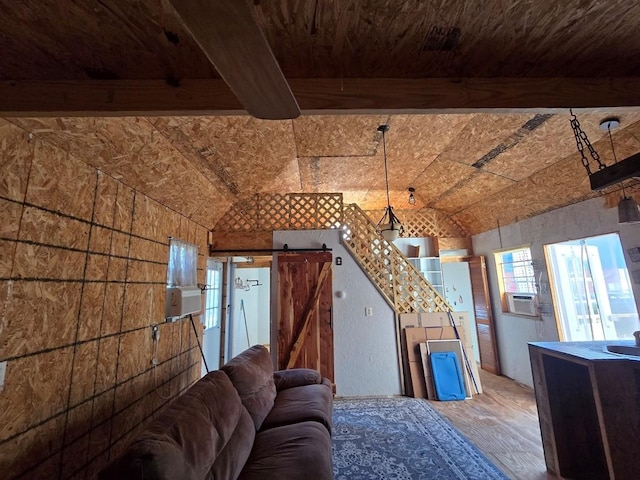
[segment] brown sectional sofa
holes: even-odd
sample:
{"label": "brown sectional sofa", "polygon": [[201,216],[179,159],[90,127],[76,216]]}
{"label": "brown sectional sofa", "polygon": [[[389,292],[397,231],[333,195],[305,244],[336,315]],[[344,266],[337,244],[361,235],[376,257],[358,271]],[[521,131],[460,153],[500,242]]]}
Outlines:
{"label": "brown sectional sofa", "polygon": [[172,402],[126,450],[100,473],[99,480],[236,480],[298,480],[332,480],[331,436],[332,394],[330,382],[316,371],[307,369],[296,369],[274,372],[269,352],[263,346],[254,346],[237,356],[221,368],[206,375],[180,397]]}

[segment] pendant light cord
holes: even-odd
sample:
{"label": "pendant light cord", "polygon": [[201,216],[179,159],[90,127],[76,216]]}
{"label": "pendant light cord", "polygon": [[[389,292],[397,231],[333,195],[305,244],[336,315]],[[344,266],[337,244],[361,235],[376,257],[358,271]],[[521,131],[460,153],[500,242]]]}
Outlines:
{"label": "pendant light cord", "polygon": [[[385,134],[385,130],[382,130],[383,148],[384,165],[385,173],[386,192],[387,200],[387,205],[389,210],[389,214],[391,212],[390,201],[389,188],[388,179],[387,162],[386,145]],[[390,222],[392,222],[392,220],[390,217]]]}
{"label": "pendant light cord", "polygon": [[[610,123],[607,127],[609,137],[612,149],[612,151],[614,159],[614,164],[618,164],[617,158],[614,147],[614,144],[612,138],[611,130],[611,126]],[[623,198],[626,198],[626,194],[624,184],[621,180],[620,184],[622,188]]]}

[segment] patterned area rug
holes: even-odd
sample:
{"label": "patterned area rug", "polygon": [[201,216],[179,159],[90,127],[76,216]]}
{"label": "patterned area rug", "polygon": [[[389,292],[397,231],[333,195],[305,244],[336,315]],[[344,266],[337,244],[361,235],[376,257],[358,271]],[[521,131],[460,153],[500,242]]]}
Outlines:
{"label": "patterned area rug", "polygon": [[471,444],[425,401],[420,399],[399,397],[395,398],[354,399],[338,399],[334,400],[333,427],[333,460],[335,480],[446,480],[453,479],[476,480],[508,479],[476,447]]}

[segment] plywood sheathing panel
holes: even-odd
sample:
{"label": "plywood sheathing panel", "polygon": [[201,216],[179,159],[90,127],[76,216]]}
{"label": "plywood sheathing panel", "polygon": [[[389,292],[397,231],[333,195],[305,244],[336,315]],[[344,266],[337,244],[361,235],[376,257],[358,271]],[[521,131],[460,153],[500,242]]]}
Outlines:
{"label": "plywood sheathing panel", "polygon": [[116,365],[118,350],[118,337],[113,336],[100,339],[99,352],[97,360],[97,364],[95,382],[95,394],[101,393],[112,387],[115,383]]}
{"label": "plywood sheathing panel", "polygon": [[[562,206],[601,195],[600,193],[591,191],[588,176],[577,151],[507,189],[485,198],[480,202],[465,209],[455,215],[460,222],[469,226],[469,230],[473,234],[492,229],[497,227],[497,220],[503,226]],[[619,160],[640,150],[640,123],[636,122],[618,133],[614,141],[615,150]],[[613,161],[610,142],[608,136],[592,144],[600,155],[603,162],[610,165]]]}
{"label": "plywood sheathing panel", "polygon": [[83,286],[82,293],[81,307],[79,316],[80,320],[78,327],[78,340],[82,341],[100,337],[100,326],[102,319],[106,289],[106,282],[96,282],[94,283],[87,283]]}
{"label": "plywood sheathing panel", "polygon": [[[56,477],[62,456],[63,473],[76,476],[74,472],[95,471],[109,458],[109,448],[123,441],[111,436],[115,383],[124,384],[133,378],[143,379],[142,398],[122,398],[121,411],[133,412],[140,423],[127,426],[124,438],[144,426],[164,401],[156,394],[150,373],[152,350],[143,348],[150,342],[149,324],[162,320],[165,290],[167,250],[166,236],[185,232],[191,241],[206,243],[206,229],[166,208],[105,174],[87,166],[88,177],[99,180],[88,201],[90,209],[104,226],[89,223],[81,209],[57,213],[61,196],[71,197],[72,192],[44,197],[39,205],[25,205],[21,202],[1,200],[9,206],[3,210],[3,251],[8,254],[0,286],[1,324],[0,333],[0,360],[8,359],[6,381],[0,401],[0,471],[9,465],[11,476],[49,474]],[[181,385],[188,385],[195,378],[187,359],[197,358],[186,350],[192,342],[187,339],[177,344],[161,366],[167,374],[163,379],[176,395]],[[165,332],[168,339],[179,339],[190,331],[180,324],[167,324]],[[35,149],[34,163],[39,162],[45,172],[48,164],[60,161],[58,156],[45,157],[46,149]],[[55,424],[57,439],[47,438],[43,427]],[[30,183],[26,196],[40,187],[41,182]],[[103,204],[107,206],[98,213],[92,206]],[[137,283],[125,283],[127,272]],[[135,209],[145,217],[136,222]],[[51,150],[67,154],[56,145]],[[81,192],[85,186],[81,181],[78,186]]]}
{"label": "plywood sheathing panel", "polygon": [[126,331],[145,326],[149,324],[150,314],[152,310],[153,294],[153,285],[147,284],[127,284],[126,289],[122,325],[122,329]]}
{"label": "plywood sheathing panel", "polygon": [[90,252],[102,254],[109,255],[111,250],[112,230],[107,228],[102,227],[95,225],[91,225],[91,235],[90,239],[89,248]]}
{"label": "plywood sheathing panel", "polygon": [[30,174],[26,202],[40,206],[46,206],[50,209],[85,220],[90,221],[92,217],[93,201],[95,191],[96,179],[95,169],[69,155],[60,149],[42,141],[37,141],[35,147],[35,155]]}
{"label": "plywood sheathing panel", "polygon": [[[270,121],[260,120],[247,116],[226,116],[224,117],[198,117],[177,126],[184,136],[183,142],[177,144],[174,139],[173,144],[190,160],[195,157],[203,158],[208,169],[216,173],[219,179],[217,183],[224,185],[234,196],[244,192],[265,192],[278,193],[300,190],[299,174],[292,162],[296,157],[292,125],[290,121]],[[272,181],[280,185],[276,190],[269,187]]]}
{"label": "plywood sheathing panel", "polygon": [[164,220],[164,216],[166,210],[164,206],[144,195],[136,197],[134,212],[135,210],[132,233],[143,238],[163,242],[167,242],[167,236],[161,227]]}
{"label": "plywood sheathing panel", "polygon": [[0,196],[13,200],[23,202],[25,197],[30,166],[33,158],[34,142],[30,142],[27,133],[4,120],[0,118],[0,157],[2,160],[0,163]]}
{"label": "plywood sheathing panel", "polygon": [[12,240],[16,239],[19,230],[18,228],[23,209],[21,204],[15,203],[0,199],[0,237],[7,240],[0,240],[0,278],[9,278],[12,268],[16,244]]}
{"label": "plywood sheathing panel", "polygon": [[[518,181],[523,179],[547,167],[561,159],[574,154],[577,150],[575,138],[569,122],[571,117],[568,113],[554,115],[528,134],[518,139],[513,139],[514,144],[494,158],[484,166],[483,170]],[[640,114],[632,112],[626,113],[619,113],[603,111],[596,115],[577,115],[581,128],[585,133],[592,145],[608,138],[608,133],[599,128],[599,124],[602,119],[613,116],[620,118],[620,127],[612,131],[614,143],[618,143],[617,137],[627,128],[634,123],[640,121]],[[610,150],[606,145],[600,144],[598,153],[603,161],[611,155]],[[591,162],[592,159],[585,144],[585,153]],[[592,171],[597,170],[597,166],[593,165]],[[613,164],[612,160],[606,164]]]}
{"label": "plywood sheathing panel", "polygon": [[65,437],[65,442],[68,444],[81,437],[87,433],[91,428],[92,406],[92,401],[85,401],[72,408],[68,411],[67,421],[66,419],[67,425]]}
{"label": "plywood sheathing panel", "polygon": [[49,279],[72,280],[82,280],[84,273],[84,267],[86,259],[86,253],[54,247],[49,247],[24,243],[18,243],[15,254],[15,262],[13,272],[14,277],[30,279],[39,277]]}
{"label": "plywood sheathing panel", "polygon": [[331,115],[321,116],[302,116],[293,120],[293,125],[295,136],[296,151],[299,158],[312,157],[366,157],[376,155],[378,149],[382,150],[381,134],[377,132],[378,126],[388,122],[389,115],[359,115],[355,117]]}
{"label": "plywood sheathing panel", "polygon": [[476,169],[466,164],[440,158],[436,158],[427,168],[427,169],[416,178],[413,185],[416,190],[416,197],[421,199],[424,204],[429,205],[448,190],[458,184],[461,179],[475,173]]}
{"label": "plywood sheathing panel", "polygon": [[[135,193],[133,189],[119,182],[114,209],[114,217],[113,228],[118,231],[130,233],[131,229]],[[119,235],[122,239],[122,234],[114,232],[113,241],[115,245],[116,241],[116,235]],[[127,253],[123,250],[118,253],[126,257]]]}
{"label": "plywood sheathing panel", "polygon": [[452,189],[446,194],[433,203],[434,208],[448,214],[453,214],[467,206],[483,200],[487,196],[513,186],[515,182],[504,177],[480,171],[469,177],[466,181],[462,182]]}
{"label": "plywood sheathing panel", "polygon": [[495,115],[477,114],[466,123],[459,133],[458,139],[464,139],[464,141],[451,142],[448,147],[440,154],[439,159],[453,161],[468,165],[472,165],[507,139],[524,124],[532,118],[533,114],[499,114]]}
{"label": "plywood sheathing panel", "polygon": [[100,171],[98,171],[98,175],[96,197],[99,201],[95,202],[93,218],[93,222],[111,228],[113,225],[114,219],[115,205],[118,189],[118,185],[115,179]]}
{"label": "plywood sheathing panel", "polygon": [[175,146],[146,119],[133,117],[113,119],[108,118],[12,119],[12,122],[31,132],[50,145],[54,145],[92,166],[99,169],[163,204],[197,221],[203,223],[208,216],[200,207],[201,197],[192,195],[184,195],[183,191],[173,187],[180,184],[187,185],[203,197],[218,200],[217,187],[189,162]]}
{"label": "plywood sheathing panel", "polygon": [[383,191],[385,183],[384,178],[384,166],[382,156],[375,155],[362,157],[327,157],[323,158],[313,157],[299,159],[302,190],[306,192],[317,193],[339,191],[367,191],[373,188]]}
{"label": "plywood sheathing panel", "polygon": [[[9,441],[4,448],[0,449],[0,466],[3,472],[21,472],[33,465],[43,461],[50,455],[54,453],[62,447],[62,438],[64,427],[64,416],[60,415],[30,430],[26,433],[16,437]],[[57,472],[51,474],[53,475],[46,477],[30,477],[33,478],[55,478]]]}
{"label": "plywood sheathing panel", "polygon": [[95,371],[98,354],[98,340],[94,340],[89,342],[76,345],[74,355],[71,390],[70,405],[77,405],[87,398],[93,395],[94,381],[94,376],[86,373]]}
{"label": "plywood sheathing panel", "polygon": [[[481,202],[470,207],[456,214],[456,218],[469,227],[472,233],[496,228],[498,219],[501,226],[506,225],[553,208],[554,205],[564,205],[596,196],[590,189],[588,178],[580,160],[577,155],[561,161],[508,189],[485,199]],[[541,198],[540,193],[544,189],[545,197]],[[491,204],[491,208],[486,207]]]}
{"label": "plywood sheathing panel", "polygon": [[32,242],[83,250],[87,250],[90,224],[58,215],[57,214],[32,207],[26,207],[23,214],[20,229],[20,239]]}
{"label": "plywood sheathing panel", "polygon": [[116,172],[124,177],[132,187],[188,216],[192,216],[197,209],[200,199],[196,196],[185,196],[176,185],[188,185],[206,197],[209,191],[214,190],[214,186],[184,158],[146,119],[131,118],[129,119],[95,119],[94,127],[100,134],[100,139],[107,143],[113,152],[111,158],[103,159],[102,165],[93,165],[109,173]]}
{"label": "plywood sheathing panel", "polygon": [[8,363],[5,376],[4,393],[0,397],[0,440],[6,439],[25,430],[31,426],[36,426],[41,422],[61,411],[65,404],[69,389],[69,380],[71,372],[72,346],[64,349],[32,356],[25,357]]}
{"label": "plywood sheathing panel", "polygon": [[[403,204],[408,197],[407,188],[414,185],[415,181],[419,176],[443,150],[453,148],[452,144],[457,137],[473,119],[474,115],[396,115],[391,117],[389,121],[390,128],[386,135],[388,172],[390,189],[403,191]],[[380,143],[379,149],[383,148]]]}
{"label": "plywood sheathing panel", "polygon": [[12,286],[11,292],[7,299],[4,314],[3,332],[0,338],[0,358],[6,358],[70,344],[74,338],[80,299],[80,285],[76,282],[15,281]]}
{"label": "plywood sheathing panel", "polygon": [[149,329],[144,329],[123,334],[120,341],[118,369],[117,374],[117,378],[122,379],[130,378],[137,373],[146,370],[150,364],[151,354],[152,354],[151,335]]}

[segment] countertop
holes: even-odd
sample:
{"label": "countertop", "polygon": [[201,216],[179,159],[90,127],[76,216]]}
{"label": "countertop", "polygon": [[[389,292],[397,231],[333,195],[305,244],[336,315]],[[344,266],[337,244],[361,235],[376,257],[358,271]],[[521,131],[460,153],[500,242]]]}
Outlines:
{"label": "countertop", "polygon": [[611,353],[606,351],[606,346],[611,345],[635,346],[635,340],[613,340],[611,341],[594,341],[572,342],[529,342],[529,345],[553,351],[553,352],[571,356],[590,361],[618,361],[623,360],[640,361],[640,357]]}

